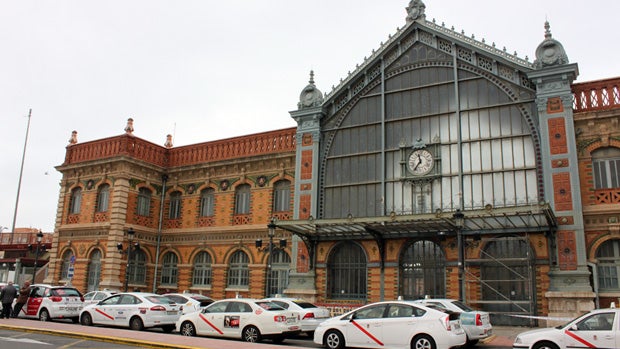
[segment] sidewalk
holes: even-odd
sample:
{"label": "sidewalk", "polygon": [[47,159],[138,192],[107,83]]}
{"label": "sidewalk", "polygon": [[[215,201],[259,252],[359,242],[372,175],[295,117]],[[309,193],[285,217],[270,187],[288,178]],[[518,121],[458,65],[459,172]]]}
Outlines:
{"label": "sidewalk", "polygon": [[[189,337],[176,334],[165,334],[157,330],[143,331],[135,331],[124,329],[93,326],[89,327],[65,322],[42,322],[37,320],[15,319],[0,319],[0,328],[28,332],[42,333],[77,338],[97,340],[105,342],[121,343],[149,348],[179,348],[228,349],[239,348],[276,349],[282,349],[283,345],[275,345],[268,341],[261,343],[249,343],[226,339],[217,339],[201,337]],[[511,348],[516,335],[530,329],[525,327],[502,327],[498,326],[493,328],[494,334],[477,345],[482,348],[490,346]],[[300,349],[305,347],[285,345],[286,348]]]}

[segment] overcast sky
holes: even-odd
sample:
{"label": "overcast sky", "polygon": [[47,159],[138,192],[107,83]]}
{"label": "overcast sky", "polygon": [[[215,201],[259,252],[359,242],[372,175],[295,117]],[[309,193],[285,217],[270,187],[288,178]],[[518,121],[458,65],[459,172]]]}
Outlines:
{"label": "overcast sky", "polygon": [[[288,112],[295,109],[300,91],[308,83],[309,71],[314,69],[316,86],[326,93],[393,34],[405,24],[407,0],[194,0],[121,0],[94,1],[90,0],[0,0],[0,116],[4,145],[0,154],[0,226],[12,228],[29,108],[32,114],[15,227],[33,227],[50,233],[54,229],[61,176],[54,167],[62,164],[71,131],[77,129],[79,142],[120,135],[129,117],[134,118],[135,136],[163,145],[166,134],[174,134],[174,146],[184,145],[295,126]],[[516,2],[496,0],[425,0],[427,18],[471,35],[533,61],[535,49],[544,38],[544,21],[549,20],[553,37],[562,43],[571,61],[579,64],[579,82],[620,76],[617,39],[620,2],[616,0],[596,0],[575,3],[564,0],[523,0]]]}

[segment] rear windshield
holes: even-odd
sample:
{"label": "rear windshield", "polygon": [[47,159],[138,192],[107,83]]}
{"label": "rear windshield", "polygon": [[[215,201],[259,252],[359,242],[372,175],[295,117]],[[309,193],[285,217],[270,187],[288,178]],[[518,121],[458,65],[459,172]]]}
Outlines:
{"label": "rear windshield", "polygon": [[269,310],[274,310],[278,311],[281,310],[285,310],[284,308],[272,302],[268,301],[260,301],[255,303],[264,309]]}
{"label": "rear windshield", "polygon": [[306,309],[311,308],[317,308],[317,306],[311,303],[303,301],[295,301],[293,302],[302,308]]}
{"label": "rear windshield", "polygon": [[146,296],[145,299],[155,304],[175,304],[175,301],[172,300],[164,296]]}
{"label": "rear windshield", "polygon": [[70,297],[79,297],[81,296],[80,292],[76,289],[72,288],[55,288],[51,290],[51,296]]}
{"label": "rear windshield", "polygon": [[452,301],[452,305],[453,304],[462,310],[466,312],[474,311],[473,310],[473,309],[463,303],[459,301]]}

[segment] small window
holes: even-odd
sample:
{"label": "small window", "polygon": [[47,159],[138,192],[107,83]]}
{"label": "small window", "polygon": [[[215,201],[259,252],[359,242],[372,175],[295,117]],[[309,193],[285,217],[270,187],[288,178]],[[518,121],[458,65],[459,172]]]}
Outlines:
{"label": "small window", "polygon": [[72,214],[79,214],[80,212],[81,203],[82,195],[82,189],[80,188],[74,188],[71,193],[70,204],[70,208],[69,213]]}
{"label": "small window", "polygon": [[64,280],[68,279],[69,271],[71,264],[72,266],[71,260],[74,255],[72,250],[67,250],[63,255],[60,280]]}
{"label": "small window", "polygon": [[108,184],[104,184],[99,187],[97,198],[97,204],[96,211],[99,212],[106,212],[108,211],[109,199],[109,188],[110,188]]}
{"label": "small window", "polygon": [[200,208],[200,216],[205,217],[210,217],[214,215],[214,189],[208,188],[201,191]]}
{"label": "small window", "polygon": [[177,267],[178,259],[177,255],[171,252],[168,252],[163,259],[161,282],[162,285],[177,285]]}
{"label": "small window", "polygon": [[150,214],[151,194],[151,190],[150,190],[146,188],[140,188],[139,191],[137,203],[137,214],[141,216],[149,216]]}
{"label": "small window", "polygon": [[170,194],[169,211],[169,219],[176,219],[180,218],[181,212],[181,192],[177,191],[174,192]]}
{"label": "small window", "polygon": [[592,168],[593,166],[593,173],[595,189],[603,189],[616,188],[620,187],[620,149],[612,147],[598,150],[592,153],[593,161]]}
{"label": "small window", "polygon": [[243,184],[236,187],[235,202],[235,214],[249,214],[250,210],[250,186],[247,184]]}
{"label": "small window", "polygon": [[211,284],[212,266],[211,268],[212,260],[211,255],[208,253],[203,251],[198,254],[194,260],[193,283],[194,286],[206,286]]}
{"label": "small window", "polygon": [[274,212],[290,211],[290,181],[286,180],[281,180],[276,183],[274,187],[273,208]]}

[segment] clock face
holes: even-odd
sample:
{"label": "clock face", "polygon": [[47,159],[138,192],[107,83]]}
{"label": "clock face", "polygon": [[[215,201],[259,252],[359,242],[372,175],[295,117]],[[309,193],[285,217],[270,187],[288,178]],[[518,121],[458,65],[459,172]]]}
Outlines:
{"label": "clock face", "polygon": [[424,149],[419,149],[413,151],[409,157],[408,162],[408,167],[411,172],[415,175],[424,175],[428,173],[432,170],[434,163],[433,155],[428,150]]}

